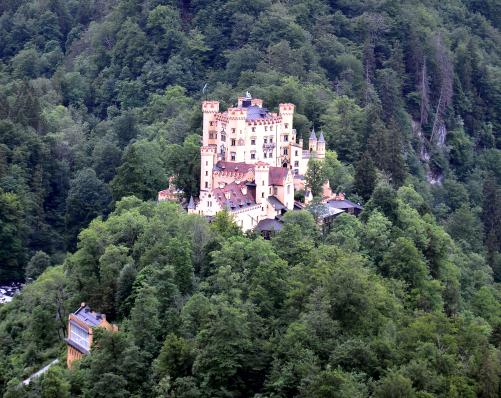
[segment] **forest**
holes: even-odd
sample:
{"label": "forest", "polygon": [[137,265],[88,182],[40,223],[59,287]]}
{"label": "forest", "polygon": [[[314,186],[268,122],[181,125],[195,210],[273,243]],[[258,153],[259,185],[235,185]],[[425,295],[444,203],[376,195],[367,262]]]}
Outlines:
{"label": "forest", "polygon": [[[368,398],[501,397],[501,3],[497,0],[253,0],[178,0],[1,0],[0,5],[0,283],[19,281],[27,284],[11,303],[0,305],[0,395],[6,398],[31,397],[175,398],[248,397]],[[294,123],[298,137],[307,139],[312,128],[324,131],[328,151],[322,174],[334,190],[365,206],[359,218],[342,213],[326,234],[318,227],[314,209],[286,213],[282,230],[270,240],[239,230],[227,212],[220,212],[212,222],[185,212],[175,203],[156,203],[157,192],[167,187],[169,175],[187,198],[198,195],[200,167],[201,101],[206,98],[218,100],[224,110],[248,90],[274,111],[282,101],[296,104]],[[67,318],[83,301],[119,327],[116,333],[96,329],[92,351],[70,370],[65,367]],[[61,363],[25,387],[20,382],[58,357]]]}

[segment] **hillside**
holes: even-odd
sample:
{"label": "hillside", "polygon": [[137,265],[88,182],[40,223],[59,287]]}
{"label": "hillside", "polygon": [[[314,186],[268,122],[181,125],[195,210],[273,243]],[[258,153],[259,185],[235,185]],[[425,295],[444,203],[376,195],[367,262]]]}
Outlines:
{"label": "hillside", "polygon": [[[27,396],[140,397],[498,397],[501,390],[501,38],[501,6],[497,0],[404,1],[378,0],[203,1],[125,0],[3,0],[0,5],[0,283],[28,282],[21,295],[0,308],[0,393],[7,397]],[[166,187],[170,175],[187,199],[200,193],[201,100],[214,98],[225,109],[248,90],[275,112],[279,103],[295,103],[294,124],[298,138],[307,139],[312,128],[323,131],[328,149],[325,172],[332,188],[365,207],[359,218],[345,214],[337,218],[331,231],[323,235],[310,211],[286,213],[283,230],[268,242],[251,233],[243,234],[224,211],[212,223],[178,209],[177,205],[154,202],[158,191]],[[21,380],[59,356],[64,364],[66,319],[84,301],[119,326],[119,333],[96,332],[96,348],[71,371],[58,366],[27,388],[16,388]]]}

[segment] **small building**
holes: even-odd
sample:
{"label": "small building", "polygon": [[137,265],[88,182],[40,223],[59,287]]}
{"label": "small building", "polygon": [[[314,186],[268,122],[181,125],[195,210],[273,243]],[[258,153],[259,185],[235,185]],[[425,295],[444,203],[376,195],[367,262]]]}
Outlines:
{"label": "small building", "polygon": [[327,201],[327,205],[332,208],[339,209],[344,211],[349,214],[357,216],[362,212],[363,208],[363,207],[358,204],[355,203],[348,200],[343,197],[343,199],[332,199]]}
{"label": "small building", "polygon": [[273,218],[267,218],[269,219],[264,219],[259,222],[255,228],[256,231],[261,234],[264,239],[269,240],[278,232],[282,229],[283,224],[280,220],[276,218],[272,219]]}
{"label": "small building", "polygon": [[181,202],[184,193],[175,186],[174,181],[174,177],[172,176],[170,177],[169,178],[169,183],[168,188],[165,189],[158,192],[157,201],[160,202],[170,201],[171,202]]}
{"label": "small building", "polygon": [[75,360],[79,360],[85,355],[89,353],[93,342],[93,330],[97,327],[101,327],[114,332],[118,330],[117,326],[109,323],[106,319],[106,315],[92,311],[85,303],[82,303],[78,310],[69,315],[68,324],[68,336],[65,340],[68,348],[67,355],[67,365],[70,369]]}

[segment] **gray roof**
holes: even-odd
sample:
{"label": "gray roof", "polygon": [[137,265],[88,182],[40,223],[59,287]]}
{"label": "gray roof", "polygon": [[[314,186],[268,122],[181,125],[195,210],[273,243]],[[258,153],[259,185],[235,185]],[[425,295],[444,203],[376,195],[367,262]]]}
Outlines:
{"label": "gray roof", "polygon": [[194,196],[190,196],[189,202],[187,208],[190,209],[195,209],[195,205],[193,197]]}
{"label": "gray roof", "polygon": [[280,231],[282,228],[282,222],[281,222],[276,219],[273,219],[269,218],[267,219],[262,220],[257,224],[256,229],[258,231]]}
{"label": "gray roof", "polygon": [[260,119],[270,118],[272,117],[269,112],[267,108],[262,108],[257,106],[251,105],[246,108],[247,110],[247,115],[246,120],[248,121]]}
{"label": "gray roof", "polygon": [[88,306],[84,305],[79,308],[74,314],[77,318],[89,326],[92,327],[98,326],[102,321],[102,320],[106,318],[100,313],[95,312],[91,310]]}
{"label": "gray roof", "polygon": [[313,128],[310,135],[309,140],[317,140],[317,139],[314,128]]}
{"label": "gray roof", "polygon": [[320,134],[318,141],[320,143],[324,143],[325,141],[323,133],[323,131],[321,131]]}
{"label": "gray roof", "polygon": [[268,202],[273,206],[275,210],[282,210],[286,209],[286,206],[274,196],[269,196],[268,198]]}
{"label": "gray roof", "polygon": [[353,208],[361,210],[363,209],[363,207],[359,205],[348,200],[331,200],[327,202],[329,206],[332,207],[339,209],[346,209]]}

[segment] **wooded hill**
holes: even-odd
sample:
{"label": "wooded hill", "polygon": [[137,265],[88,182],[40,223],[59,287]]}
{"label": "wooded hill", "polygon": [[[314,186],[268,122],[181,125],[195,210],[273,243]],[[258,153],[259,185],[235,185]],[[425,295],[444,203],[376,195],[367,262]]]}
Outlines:
{"label": "wooded hill", "polygon": [[[31,280],[18,299],[0,308],[0,390],[5,396],[168,397],[476,397],[499,397],[501,366],[501,134],[500,4],[497,0],[331,1],[323,0],[257,1],[5,0],[0,3],[0,281]],[[205,96],[219,100],[224,108],[247,90],[274,110],[280,101],[297,104],[294,122],[299,137],[307,137],[311,128],[323,129],[329,151],[324,169],[333,189],[366,206],[360,220],[343,214],[326,237],[321,234],[308,211],[287,215],[283,231],[270,242],[241,234],[223,212],[212,225],[171,205],[152,202],[171,174],[186,196],[198,194],[201,101]],[[119,334],[98,333],[98,347],[72,372],[56,367],[26,390],[16,388],[18,381],[64,352],[65,317],[83,301],[119,324]]]}

